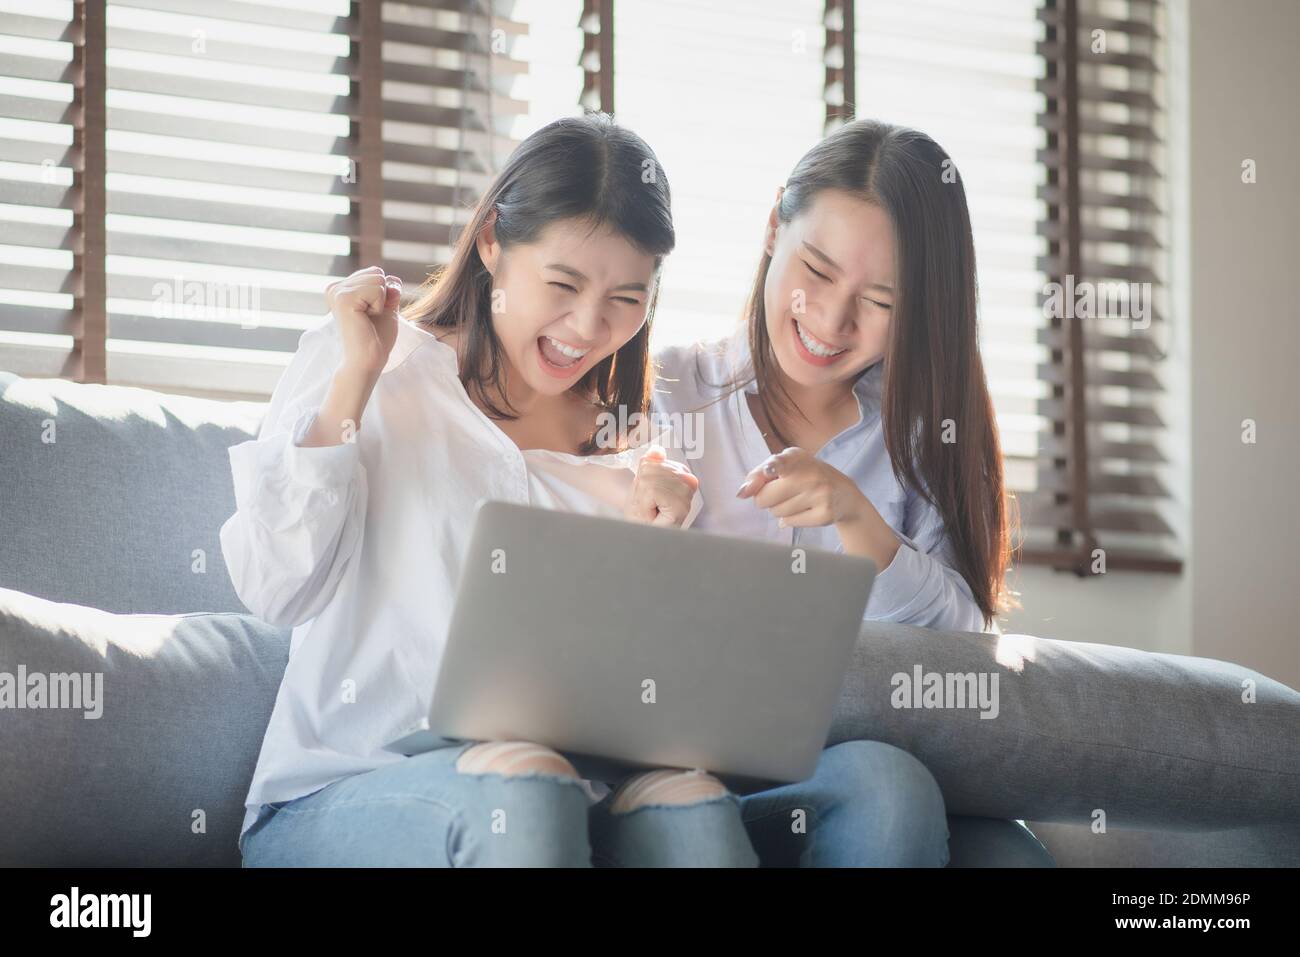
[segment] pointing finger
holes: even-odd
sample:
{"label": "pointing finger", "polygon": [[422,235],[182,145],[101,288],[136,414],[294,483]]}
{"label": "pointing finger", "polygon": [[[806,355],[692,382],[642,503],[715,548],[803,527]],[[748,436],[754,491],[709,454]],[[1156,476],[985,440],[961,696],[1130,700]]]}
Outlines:
{"label": "pointing finger", "polygon": [[737,493],[737,497],[742,499],[749,498],[756,494],[769,482],[779,477],[775,456],[772,456],[749,472]]}

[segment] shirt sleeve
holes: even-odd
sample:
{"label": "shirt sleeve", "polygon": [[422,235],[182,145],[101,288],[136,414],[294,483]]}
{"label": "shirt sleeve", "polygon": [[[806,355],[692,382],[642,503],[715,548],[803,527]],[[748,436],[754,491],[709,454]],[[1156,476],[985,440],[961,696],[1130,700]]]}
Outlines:
{"label": "shirt sleeve", "polygon": [[963,576],[953,567],[949,542],[940,512],[921,495],[910,491],[905,517],[906,534],[894,530],[901,544],[891,564],[877,574],[866,608],[864,619],[893,621],[940,630],[983,633],[985,626],[983,614]]}
{"label": "shirt sleeve", "polygon": [[228,448],[237,510],[220,528],[221,547],[236,593],[253,614],[279,627],[296,626],[316,616],[331,599],[362,539],[367,498],[366,476],[356,439],[335,446],[305,448],[299,445],[314,420],[342,355],[341,341],[333,317],[329,316],[302,334],[297,351],[275,389],[257,438]]}

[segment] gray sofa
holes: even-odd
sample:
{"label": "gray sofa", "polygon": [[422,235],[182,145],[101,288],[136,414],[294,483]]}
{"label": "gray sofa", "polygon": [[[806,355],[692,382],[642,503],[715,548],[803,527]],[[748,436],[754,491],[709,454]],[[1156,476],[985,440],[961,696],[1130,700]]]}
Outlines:
{"label": "gray sofa", "polygon": [[[216,533],[234,508],[225,448],[256,433],[263,405],[200,400],[123,387],[28,379],[0,372],[0,702],[5,676],[101,675],[96,718],[89,697],[75,707],[3,707],[0,718],[0,865],[238,865],[236,838],[261,738],[288,655],[288,634],[247,614],[230,586]],[[992,859],[1029,865],[1049,863],[1033,832],[1060,866],[1297,866],[1300,857],[1300,693],[1255,672],[1225,662],[1029,637],[946,633],[889,624],[864,625],[835,716],[829,741],[867,738],[888,741],[915,753],[937,776],[950,812],[952,866],[978,866]],[[893,707],[891,676],[921,672],[998,676],[998,716],[987,720],[975,709]]]}

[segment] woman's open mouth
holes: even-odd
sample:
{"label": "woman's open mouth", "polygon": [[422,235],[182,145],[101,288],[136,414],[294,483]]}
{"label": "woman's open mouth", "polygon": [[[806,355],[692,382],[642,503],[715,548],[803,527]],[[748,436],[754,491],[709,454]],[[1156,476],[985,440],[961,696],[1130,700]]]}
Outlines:
{"label": "woman's open mouth", "polygon": [[820,366],[826,366],[831,364],[848,351],[847,347],[838,349],[814,336],[801,326],[798,320],[792,319],[793,337],[796,346],[796,350],[801,357],[812,364]]}
{"label": "woman's open mouth", "polygon": [[540,367],[550,375],[561,378],[569,377],[581,366],[586,356],[591,350],[574,347],[552,337],[544,335],[537,340]]}

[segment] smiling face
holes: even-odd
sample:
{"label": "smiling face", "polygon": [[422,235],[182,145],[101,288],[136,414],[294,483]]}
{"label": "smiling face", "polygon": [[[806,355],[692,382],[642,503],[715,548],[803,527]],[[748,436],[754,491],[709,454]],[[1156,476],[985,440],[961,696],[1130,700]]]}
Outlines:
{"label": "smiling face", "polygon": [[564,219],[547,227],[536,241],[502,249],[490,224],[478,237],[479,254],[492,277],[494,330],[509,361],[512,389],[523,385],[541,395],[557,395],[574,386],[592,368],[632,339],[644,324],[656,270],[655,257],[636,248],[627,239],[602,226],[593,230],[588,222]]}
{"label": "smiling face", "polygon": [[890,216],[880,207],[834,188],[819,191],[807,208],[788,223],[779,223],[774,209],[768,225],[767,250],[771,256],[764,292],[767,332],[782,373],[797,384],[810,387],[849,381],[884,356],[896,289],[895,232]]}

